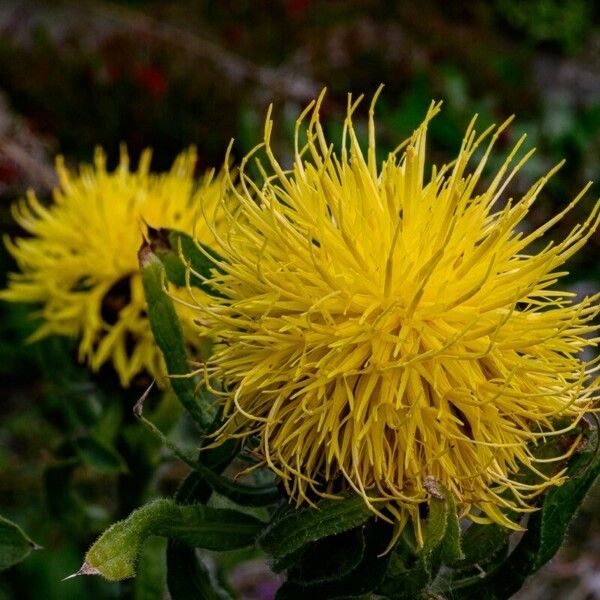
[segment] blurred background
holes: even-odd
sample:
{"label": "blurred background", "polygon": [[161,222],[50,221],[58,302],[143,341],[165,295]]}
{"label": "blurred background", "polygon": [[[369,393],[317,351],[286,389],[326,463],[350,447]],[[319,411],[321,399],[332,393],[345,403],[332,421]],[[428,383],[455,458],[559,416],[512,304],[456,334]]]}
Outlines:
{"label": "blurred background", "polygon": [[[193,143],[199,151],[199,170],[220,166],[231,137],[238,158],[260,141],[265,110],[273,102],[276,122],[275,142],[285,163],[294,122],[304,105],[326,85],[329,91],[322,112],[332,137],[340,133],[347,92],[372,94],[382,82],[386,86],[376,109],[381,155],[395,147],[421,120],[431,99],[443,99],[444,109],[431,125],[431,155],[436,162],[454,157],[471,116],[479,112],[480,128],[514,114],[518,117],[499,141],[495,165],[524,131],[538,151],[511,186],[516,196],[563,157],[567,163],[548,185],[531,217],[533,226],[566,205],[589,179],[600,181],[600,4],[586,0],[497,0],[393,2],[370,0],[132,0],[125,2],[2,0],[0,4],[0,226],[4,235],[17,235],[8,207],[31,187],[46,201],[55,182],[53,158],[62,153],[71,166],[91,160],[96,144],[104,147],[113,166],[124,141],[134,163],[143,148],[153,147],[153,169],[167,169],[178,152]],[[0,598],[157,598],[150,590],[108,584],[89,577],[62,583],[61,579],[79,568],[84,552],[96,535],[125,509],[114,499],[117,487],[131,489],[133,505],[158,494],[171,493],[181,473],[131,421],[131,406],[140,393],[134,388],[124,401],[111,399],[112,373],[92,376],[72,362],[73,343],[55,338],[27,346],[22,342],[35,327],[31,307],[1,303],[0,308],[0,514],[15,520],[43,548],[0,576]],[[600,489],[589,496],[561,554],[518,594],[519,600],[548,599],[592,600],[600,597]],[[586,294],[600,289],[599,235],[571,262],[567,285]],[[241,598],[271,598],[273,588],[259,563],[239,559],[228,571]],[[120,440],[113,449],[81,447],[74,456],[64,449],[92,429]],[[597,184],[584,202],[552,233],[558,237],[579,221],[600,194]],[[2,246],[0,253],[1,286],[14,265]],[[144,446],[148,460],[133,464],[127,448]],[[364,131],[365,107],[358,114],[359,130]],[[139,473],[152,473],[139,485]]]}

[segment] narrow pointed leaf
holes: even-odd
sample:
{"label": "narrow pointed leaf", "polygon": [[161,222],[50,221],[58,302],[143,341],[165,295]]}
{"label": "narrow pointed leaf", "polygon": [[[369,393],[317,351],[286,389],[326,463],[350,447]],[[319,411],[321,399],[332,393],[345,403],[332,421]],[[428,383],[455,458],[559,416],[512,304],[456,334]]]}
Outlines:
{"label": "narrow pointed leaf", "polygon": [[494,523],[486,525],[473,523],[466,530],[462,538],[462,547],[464,554],[464,559],[455,565],[459,567],[477,564],[483,566],[487,561],[492,560],[495,555],[505,546],[513,532],[505,527]]}
{"label": "narrow pointed leaf", "polygon": [[454,500],[449,491],[442,485],[431,478],[427,478],[426,483],[430,492],[429,512],[424,531],[424,544],[419,554],[423,561],[426,569],[433,579],[443,562],[447,564],[460,560],[464,556],[461,548],[460,535],[460,528]]}
{"label": "narrow pointed leaf", "polygon": [[317,503],[317,508],[309,507],[287,512],[279,519],[275,519],[260,537],[259,546],[276,560],[294,552],[309,543],[328,536],[337,534],[365,523],[373,514],[360,496],[350,496],[338,500],[328,499],[322,500]]}
{"label": "narrow pointed leaf", "polygon": [[460,528],[454,500],[449,491],[437,481],[431,479],[425,483],[430,493],[429,511],[423,531],[424,541],[423,545],[419,550],[414,549],[414,540],[409,544],[402,539],[394,550],[390,566],[383,582],[378,591],[397,600],[411,600],[419,597],[427,589],[438,573],[442,564],[450,564],[464,557],[460,541]]}
{"label": "narrow pointed leaf", "polygon": [[193,377],[189,376],[190,369],[186,352],[182,328],[171,299],[163,290],[164,272],[164,266],[148,246],[143,245],[139,252],[139,257],[142,280],[148,306],[148,315],[153,335],[163,355],[170,378],[170,383],[179,400],[202,430],[207,431],[214,421],[216,412],[214,407],[206,396],[196,391],[197,383]]}

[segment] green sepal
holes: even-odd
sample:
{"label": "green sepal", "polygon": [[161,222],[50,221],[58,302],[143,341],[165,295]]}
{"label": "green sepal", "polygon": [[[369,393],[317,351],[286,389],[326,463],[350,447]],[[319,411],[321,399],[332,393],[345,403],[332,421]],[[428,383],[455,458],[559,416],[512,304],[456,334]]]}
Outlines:
{"label": "green sepal", "polygon": [[165,360],[171,386],[180,401],[202,431],[207,431],[215,421],[216,409],[206,394],[197,392],[197,380],[191,376],[182,328],[171,299],[163,288],[165,277],[164,266],[147,245],[143,245],[138,254],[142,281],[148,307],[148,316],[152,332]]}
{"label": "green sepal", "polygon": [[419,558],[422,562],[425,570],[432,580],[443,564],[449,565],[464,558],[460,538],[460,527],[454,499],[448,490],[440,483],[430,477],[425,479],[425,485],[430,494],[428,505],[428,514],[423,533],[424,540],[423,545],[417,552]]}
{"label": "green sepal", "polygon": [[152,535],[164,536],[190,546],[214,550],[229,550],[245,547],[253,543],[256,536],[264,527],[264,523],[252,516],[235,510],[211,508],[203,505],[178,505],[174,501],[162,499],[149,504],[135,511],[125,520],[114,524],[100,536],[87,553],[82,572],[94,572],[109,580],[122,580],[135,575],[135,567],[142,545],[147,537]]}
{"label": "green sepal", "polygon": [[493,560],[497,555],[506,545],[513,531],[496,523],[486,524],[481,524],[473,523],[467,528],[462,537],[462,547],[464,554],[464,559],[451,565],[456,568],[471,566],[476,564],[482,567],[489,561]]}
{"label": "green sepal", "polygon": [[307,507],[285,512],[279,517],[275,516],[267,528],[258,538],[259,546],[276,561],[278,561],[314,541],[352,529],[366,522],[373,514],[360,496],[354,495],[343,497],[339,499],[324,499],[319,501],[315,507]]}
{"label": "green sepal", "polygon": [[0,572],[24,560],[32,551],[39,548],[23,531],[17,524],[1,516],[0,517]]}
{"label": "green sepal", "polygon": [[434,488],[430,489],[431,495],[429,506],[429,515],[425,531],[425,538],[423,554],[431,554],[439,549],[441,561],[446,565],[450,565],[464,559],[464,553],[461,545],[460,526],[455,502],[451,493],[442,485],[438,482],[432,482]]}

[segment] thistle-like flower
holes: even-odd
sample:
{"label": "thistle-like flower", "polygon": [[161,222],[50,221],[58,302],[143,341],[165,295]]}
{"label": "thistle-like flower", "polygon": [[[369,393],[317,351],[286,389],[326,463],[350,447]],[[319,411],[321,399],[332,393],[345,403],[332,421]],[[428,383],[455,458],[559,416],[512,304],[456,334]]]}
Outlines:
{"label": "thistle-like flower", "polygon": [[[220,238],[216,249],[221,257],[209,283],[221,294],[211,304],[199,302],[200,317],[216,341],[215,352],[206,365],[207,381],[214,377],[225,382],[221,396],[226,420],[218,438],[256,436],[261,460],[279,475],[290,498],[299,503],[350,488],[362,495],[373,511],[384,513],[401,527],[410,519],[419,527],[418,505],[427,500],[431,478],[449,489],[464,517],[518,528],[511,511],[530,511],[537,493],[564,480],[564,468],[544,477],[535,455],[535,446],[548,437],[574,427],[595,401],[594,363],[581,359],[581,351],[595,344],[593,318],[598,314],[597,295],[576,303],[573,293],[554,287],[564,272],[562,266],[589,238],[598,226],[600,205],[560,243],[536,244],[578,202],[586,190],[548,222],[531,232],[521,225],[554,169],[517,201],[506,200],[504,191],[530,153],[517,160],[521,139],[494,175],[484,177],[484,168],[495,141],[508,124],[477,134],[471,121],[456,160],[441,167],[426,166],[426,132],[440,105],[432,104],[424,120],[410,138],[378,165],[372,104],[370,112],[367,149],[364,153],[351,121],[357,103],[349,103],[339,152],[328,142],[319,119],[320,100],[308,107],[297,122],[293,166],[286,171],[276,159],[270,144],[272,121],[267,116],[261,184],[254,181],[242,165],[238,189],[230,185],[240,204],[228,217],[227,236]],[[515,475],[523,470],[538,474],[533,483]],[[477,149],[483,152],[477,165],[469,166]],[[575,450],[570,442],[562,459]]]}
{"label": "thistle-like flower", "polygon": [[[199,186],[194,178],[196,155],[192,148],[177,158],[169,172],[154,175],[150,171],[151,152],[146,150],[141,156],[137,170],[130,170],[128,156],[123,149],[118,167],[112,172],[107,171],[105,154],[98,149],[93,165],[83,165],[77,173],[69,172],[60,157],[56,162],[60,185],[54,192],[51,206],[43,206],[32,192],[13,207],[14,218],[30,236],[5,241],[21,272],[10,274],[7,289],[0,292],[0,297],[7,300],[40,304],[41,325],[33,335],[32,341],[53,334],[80,337],[79,358],[95,371],[109,361],[113,365],[123,386],[127,386],[136,374],[145,371],[155,378],[165,374],[161,354],[154,341],[146,314],[146,305],[137,260],[137,253],[147,227],[176,229],[196,236],[208,245],[213,237],[203,217],[215,207],[221,194],[222,176],[213,181],[210,172]],[[193,313],[182,304],[178,304],[185,334],[191,344],[201,344],[192,323]],[[171,288],[172,295],[188,297],[185,289]]]}

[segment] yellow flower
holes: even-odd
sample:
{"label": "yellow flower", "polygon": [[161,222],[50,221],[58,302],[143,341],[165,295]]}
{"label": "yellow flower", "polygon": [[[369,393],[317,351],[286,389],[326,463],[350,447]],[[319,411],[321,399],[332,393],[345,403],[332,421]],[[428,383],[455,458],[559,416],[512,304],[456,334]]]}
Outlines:
{"label": "yellow flower", "polygon": [[[42,324],[33,336],[33,341],[52,334],[80,337],[79,358],[95,370],[110,361],[118,374],[122,385],[127,386],[136,374],[145,371],[155,378],[165,374],[162,358],[150,331],[141,279],[138,271],[137,254],[147,227],[175,229],[198,236],[204,243],[211,243],[212,234],[202,217],[217,205],[222,187],[222,176],[213,181],[210,172],[199,186],[194,178],[196,154],[191,148],[177,158],[169,172],[162,174],[150,174],[151,152],[147,150],[141,156],[137,170],[130,170],[128,156],[123,149],[118,167],[112,172],[107,171],[105,154],[98,149],[93,165],[83,165],[77,173],[69,172],[61,158],[56,161],[60,185],[54,192],[54,202],[49,206],[42,205],[32,192],[13,207],[14,218],[30,236],[5,242],[21,272],[11,274],[8,287],[0,296],[6,300],[41,304]],[[182,305],[179,309],[187,339],[192,343],[201,344],[192,323],[193,313]],[[187,291],[173,289],[174,296],[187,296]]]}
{"label": "yellow flower", "polygon": [[[533,232],[521,225],[551,173],[541,179],[518,201],[506,200],[504,190],[528,156],[515,160],[522,139],[493,177],[481,176],[492,146],[506,124],[477,135],[471,122],[456,160],[440,168],[426,166],[426,131],[440,104],[432,104],[421,126],[379,165],[376,159],[374,117],[371,105],[366,153],[362,149],[351,120],[357,104],[349,104],[339,153],[333,150],[319,122],[319,102],[308,107],[297,122],[293,166],[285,171],[274,156],[270,142],[272,121],[266,118],[262,183],[256,184],[242,167],[238,191],[239,210],[229,216],[228,233],[215,248],[222,258],[210,282],[223,296],[211,304],[198,303],[200,316],[217,343],[206,368],[207,377],[223,380],[222,402],[227,419],[217,438],[257,436],[261,460],[280,476],[289,496],[298,504],[351,487],[376,511],[392,516],[399,528],[410,519],[419,527],[418,505],[427,500],[432,477],[450,491],[465,517],[517,527],[504,513],[505,509],[530,511],[535,494],[564,480],[564,470],[530,485],[514,476],[520,468],[540,472],[533,454],[535,444],[558,432],[559,420],[572,429],[593,403],[598,384],[587,382],[594,365],[581,360],[581,351],[597,342],[585,337],[596,329],[591,320],[598,314],[597,296],[576,303],[573,293],[554,289],[564,262],[583,246],[598,225],[600,205],[560,243],[537,244],[544,234],[576,204],[583,192],[560,213]],[[475,167],[468,166],[478,148],[483,156]],[[575,450],[570,443],[564,457]]]}

